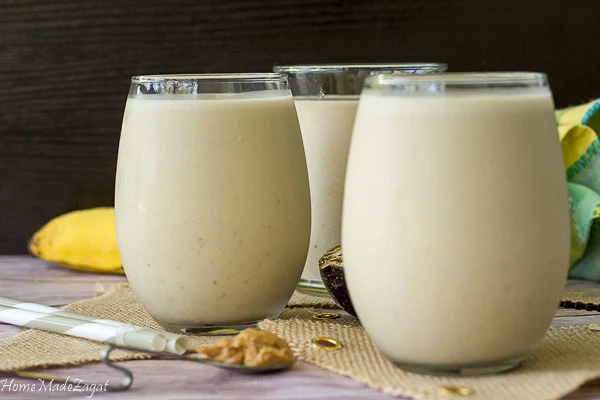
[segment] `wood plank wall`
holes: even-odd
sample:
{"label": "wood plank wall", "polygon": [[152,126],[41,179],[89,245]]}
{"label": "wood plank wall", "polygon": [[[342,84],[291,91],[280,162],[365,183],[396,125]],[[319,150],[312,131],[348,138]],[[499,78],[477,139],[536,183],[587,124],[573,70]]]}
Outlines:
{"label": "wood plank wall", "polygon": [[558,106],[578,103],[600,96],[600,0],[397,0],[391,1],[325,0],[237,1],[175,0],[119,1],[113,0],[0,0],[0,254],[24,253],[28,237],[49,218],[70,210],[101,205],[112,205],[116,157],[121,119],[131,74],[268,71],[274,63],[444,61],[454,70],[531,70],[548,72]]}

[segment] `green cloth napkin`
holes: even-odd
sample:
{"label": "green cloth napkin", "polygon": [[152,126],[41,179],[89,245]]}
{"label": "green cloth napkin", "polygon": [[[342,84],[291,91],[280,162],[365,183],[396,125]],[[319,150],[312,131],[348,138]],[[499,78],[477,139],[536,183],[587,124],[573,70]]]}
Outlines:
{"label": "green cloth napkin", "polygon": [[600,226],[600,159],[598,134],[600,134],[600,99],[586,104],[557,111],[558,128],[564,159],[568,183],[569,205],[571,216],[571,266],[568,277],[596,281],[600,281],[600,234],[597,234]]}

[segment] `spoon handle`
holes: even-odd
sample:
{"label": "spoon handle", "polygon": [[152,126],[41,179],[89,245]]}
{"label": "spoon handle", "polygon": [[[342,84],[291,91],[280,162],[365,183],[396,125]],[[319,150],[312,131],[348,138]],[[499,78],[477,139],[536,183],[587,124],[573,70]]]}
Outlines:
{"label": "spoon handle", "polygon": [[67,377],[29,371],[0,371],[0,376],[7,377],[11,377],[39,381],[46,381],[51,383],[59,383],[70,384],[81,387],[95,387],[94,391],[111,392],[115,392],[124,391],[130,388],[133,382],[133,373],[128,369],[114,364],[109,360],[108,355],[111,352],[106,349],[101,354],[103,363],[108,367],[119,371],[123,376],[122,380],[117,383],[111,383],[109,378],[103,382],[92,382],[67,376]]}
{"label": "spoon handle", "polygon": [[[274,372],[289,369],[294,363],[260,366],[252,366],[240,364],[230,364],[212,360],[202,353],[193,353],[178,355],[170,353],[150,351],[145,350],[141,351],[139,349],[118,345],[111,344],[106,346],[102,352],[102,362],[110,366],[111,361],[108,356],[112,350],[118,349],[143,353],[157,356],[162,358],[188,361],[205,364],[224,369],[231,370],[242,373],[258,374]],[[119,367],[112,365],[114,368],[125,369],[124,367]]]}

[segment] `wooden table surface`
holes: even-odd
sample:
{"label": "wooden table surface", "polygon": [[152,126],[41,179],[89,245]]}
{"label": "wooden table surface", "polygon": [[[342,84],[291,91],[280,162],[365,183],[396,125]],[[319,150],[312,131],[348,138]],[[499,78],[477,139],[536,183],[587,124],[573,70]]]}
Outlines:
{"label": "wooden table surface", "polygon": [[[139,360],[120,363],[133,370],[135,378],[132,386],[127,392],[113,393],[95,393],[92,398],[135,399],[241,399],[390,399],[395,398],[367,387],[353,380],[299,361],[294,368],[285,372],[263,376],[241,375],[207,366],[169,360]],[[93,297],[97,282],[106,287],[119,282],[125,281],[125,277],[92,274],[66,270],[26,256],[0,256],[0,296],[10,297],[55,306],[86,298]],[[565,326],[600,323],[600,313],[558,309],[552,326]],[[73,368],[52,369],[50,373],[57,375],[70,375],[77,378],[102,381],[115,375],[107,376],[106,368],[97,363]],[[21,399],[70,398],[85,398],[83,393],[65,392],[9,392],[5,390],[0,392],[0,398]],[[594,381],[573,392],[565,399],[600,399],[600,381]],[[580,290],[600,295],[600,284],[572,280],[568,285],[575,290]],[[0,339],[20,332],[21,328],[0,323]],[[15,380],[21,384],[33,381]]]}

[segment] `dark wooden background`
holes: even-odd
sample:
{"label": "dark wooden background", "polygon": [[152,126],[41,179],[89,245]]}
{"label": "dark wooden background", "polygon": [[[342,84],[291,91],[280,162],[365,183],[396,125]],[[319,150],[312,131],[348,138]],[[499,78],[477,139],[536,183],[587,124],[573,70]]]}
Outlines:
{"label": "dark wooden background", "polygon": [[0,253],[24,253],[29,236],[47,220],[68,210],[113,204],[113,184],[121,117],[131,74],[269,71],[274,63],[447,61],[451,70],[531,70],[548,72],[558,107],[578,103],[600,96],[600,0],[405,0],[389,1],[315,0],[249,1],[157,0],[139,1],[87,0],[0,0]]}

